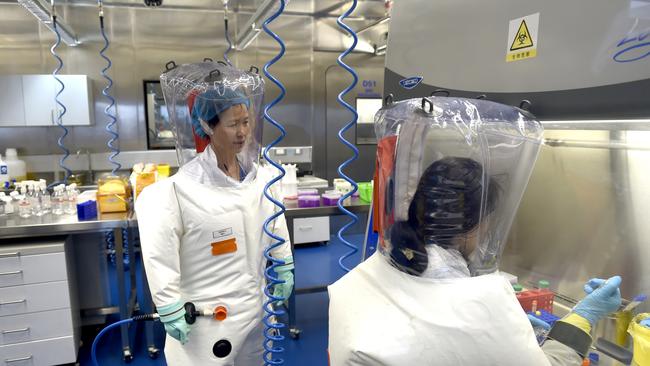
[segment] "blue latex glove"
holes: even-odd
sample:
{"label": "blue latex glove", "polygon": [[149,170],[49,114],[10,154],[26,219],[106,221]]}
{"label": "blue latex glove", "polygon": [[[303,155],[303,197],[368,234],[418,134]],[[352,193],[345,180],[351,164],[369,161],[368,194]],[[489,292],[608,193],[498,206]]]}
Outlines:
{"label": "blue latex glove", "polygon": [[275,270],[278,276],[279,280],[283,281],[283,283],[279,283],[274,285],[273,295],[275,296],[284,298],[284,301],[279,301],[276,303],[279,307],[283,302],[286,305],[291,294],[293,290],[294,284],[294,276],[292,272],[293,268],[294,270],[293,258],[294,257],[290,256],[283,259],[285,264],[277,267]]}
{"label": "blue latex glove", "polygon": [[188,342],[188,335],[190,332],[190,325],[185,320],[185,316],[186,312],[184,308],[184,304],[177,301],[176,303],[158,308],[158,314],[160,315],[160,319],[164,326],[166,332],[172,337],[184,344]]}
{"label": "blue latex glove", "polygon": [[529,321],[530,321],[533,328],[538,327],[544,328],[546,330],[550,330],[551,326],[546,322],[530,314],[527,314]]}
{"label": "blue latex glove", "polygon": [[649,318],[642,320],[639,324],[646,327],[650,328],[650,318]]}
{"label": "blue latex glove", "polygon": [[584,285],[584,290],[588,295],[574,307],[573,312],[588,320],[593,328],[600,319],[618,310],[621,305],[621,296],[619,287],[622,280],[620,276],[614,276],[607,280],[599,279],[591,279]]}

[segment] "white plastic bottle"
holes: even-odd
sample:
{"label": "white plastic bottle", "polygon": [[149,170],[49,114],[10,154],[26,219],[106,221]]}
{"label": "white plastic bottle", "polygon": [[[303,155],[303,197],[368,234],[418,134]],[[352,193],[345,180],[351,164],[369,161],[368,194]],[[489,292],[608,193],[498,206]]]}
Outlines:
{"label": "white plastic bottle", "polygon": [[47,214],[51,212],[51,197],[47,189],[46,182],[45,180],[41,179],[39,182],[39,188],[41,192],[41,205],[43,213],[43,214]]}
{"label": "white plastic bottle", "polygon": [[54,187],[54,192],[51,199],[52,203],[52,213],[55,215],[62,215],[64,212],[64,198],[63,187],[62,185],[58,185]]}
{"label": "white plastic bottle", "polygon": [[19,216],[23,218],[28,218],[31,216],[32,212],[31,202],[29,196],[28,198],[25,186],[21,186],[21,192],[22,198],[19,202]]}
{"label": "white plastic bottle", "polygon": [[78,192],[77,192],[75,183],[72,183],[72,184],[66,187],[66,200],[64,208],[65,213],[67,214],[71,214],[76,215],[76,208]]}
{"label": "white plastic bottle", "polygon": [[8,173],[8,167],[6,163],[2,160],[2,155],[0,155],[0,187],[4,186],[4,183],[10,181],[10,179]]}
{"label": "white plastic bottle", "polygon": [[12,148],[7,148],[5,155],[5,162],[7,166],[8,170],[9,179],[16,179],[16,181],[21,181],[26,179],[26,166],[25,162],[19,159],[16,149]]}

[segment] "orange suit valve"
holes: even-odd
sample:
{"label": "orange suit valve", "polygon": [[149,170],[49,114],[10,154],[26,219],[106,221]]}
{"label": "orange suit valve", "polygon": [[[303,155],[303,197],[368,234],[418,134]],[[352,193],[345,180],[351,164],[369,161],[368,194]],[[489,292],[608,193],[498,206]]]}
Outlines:
{"label": "orange suit valve", "polygon": [[218,321],[222,321],[226,319],[227,317],[227,311],[226,307],[222,306],[218,306],[214,309],[213,314],[213,318]]}

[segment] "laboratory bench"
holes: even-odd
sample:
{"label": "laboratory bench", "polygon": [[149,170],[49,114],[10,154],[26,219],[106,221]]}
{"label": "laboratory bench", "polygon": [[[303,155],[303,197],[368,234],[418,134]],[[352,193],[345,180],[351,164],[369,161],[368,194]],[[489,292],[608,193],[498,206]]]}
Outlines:
{"label": "laboratory bench", "polygon": [[[71,247],[80,244],[68,238],[78,234],[113,232],[116,258],[122,258],[125,250],[124,241],[133,242],[137,221],[135,213],[131,212],[99,214],[98,218],[80,222],[75,215],[57,215],[49,214],[24,218],[15,213],[0,217],[0,261],[3,265],[0,274],[0,281],[15,276],[16,281],[10,283],[0,282],[0,308],[4,301],[12,301],[7,306],[38,304],[42,299],[31,299],[27,294],[25,299],[4,299],[3,293],[9,290],[17,291],[28,290],[34,286],[44,287],[39,292],[44,294],[54,291],[49,297],[60,297],[62,301],[66,301],[70,309],[75,309],[74,265],[69,258],[73,251]],[[287,202],[286,217],[291,242],[303,243],[329,240],[329,216],[343,214],[336,206],[300,208],[291,202]],[[102,316],[118,312],[121,319],[129,318],[137,308],[146,313],[154,312],[144,271],[141,273],[145,287],[145,299],[137,299],[135,270],[129,271],[130,293],[126,293],[124,260],[116,260],[116,281],[118,288],[118,306],[92,309],[82,309],[84,316]],[[77,347],[62,347],[56,344],[26,338],[9,345],[0,343],[0,349],[9,347],[19,355],[8,359],[30,360],[36,364],[47,365],[39,360],[53,347],[67,350],[69,360],[71,351],[76,357]],[[35,285],[27,279],[37,268],[32,265],[37,255],[54,255],[59,259],[67,257],[62,268],[70,272],[65,284],[57,282],[58,276],[51,277],[48,281]],[[14,330],[3,322],[20,316],[29,318],[20,321],[36,324],[42,323],[37,319],[45,311],[43,307],[36,312],[24,309],[10,316],[0,311],[0,331],[18,332],[31,327],[21,326]],[[289,298],[289,328],[294,338],[300,333],[295,324],[295,293],[322,291],[325,287],[310,289],[297,289]],[[148,321],[145,326],[145,336],[149,354],[153,358],[158,356],[160,350],[154,345],[153,324]],[[126,324],[120,328],[123,358],[128,361],[133,358]],[[369,204],[354,197],[345,207],[356,214],[369,213]],[[78,343],[78,326],[81,322],[76,320],[64,324],[65,329],[71,329],[70,339]],[[128,245],[126,249],[130,258],[135,258],[133,245]],[[57,248],[52,252],[38,254],[39,248]],[[46,274],[48,266],[56,266],[58,262],[52,262],[43,268]],[[30,342],[43,343],[38,347],[32,347]],[[12,266],[3,266],[6,261],[13,261]],[[38,332],[32,330],[33,337],[37,337]],[[67,301],[63,294],[70,293]],[[64,320],[71,317],[56,317]],[[77,318],[81,312],[76,309]],[[139,268],[135,264],[130,268]],[[62,342],[59,336],[56,342]],[[20,347],[28,344],[28,348]]]}
{"label": "laboratory bench", "polygon": [[[21,301],[24,308],[21,313],[32,313],[28,306],[33,303],[39,304],[39,298],[30,299],[29,290],[31,285],[28,280],[28,271],[34,271],[28,266],[34,257],[25,253],[49,245],[52,241],[64,243],[68,266],[68,270],[74,273],[74,265],[69,257],[75,251],[71,248],[73,241],[68,239],[77,234],[105,232],[112,231],[114,236],[116,258],[123,258],[125,239],[131,243],[137,222],[131,212],[102,214],[94,220],[79,221],[76,216],[67,214],[59,215],[48,214],[23,218],[14,213],[0,217],[0,259],[16,261],[13,265],[16,269],[6,273],[0,273],[0,277],[17,276],[20,281],[12,287],[0,287],[0,294],[4,290],[20,291],[20,287],[27,291],[25,298],[10,301]],[[85,315],[107,315],[113,313],[119,313],[121,319],[129,318],[139,304],[144,312],[152,312],[153,308],[150,297],[146,296],[138,303],[136,287],[136,271],[129,271],[130,293],[126,293],[124,260],[116,260],[116,281],[118,288],[118,307],[112,307],[84,310]],[[36,365],[49,365],[40,361],[43,356],[38,353],[42,347],[47,354],[49,345],[47,342],[36,348],[33,354],[10,358],[15,360],[30,359]],[[125,360],[131,360],[132,354],[126,324],[121,329],[122,352]],[[149,352],[152,357],[157,357],[159,351],[153,344],[153,324],[149,323],[145,325],[146,339]],[[49,288],[59,284],[55,282],[45,282],[38,285],[44,287],[38,291],[46,293]],[[76,292],[74,275],[67,278],[70,284],[70,293]],[[21,322],[36,323],[39,312],[35,312],[28,320],[22,319]],[[127,251],[130,258],[134,258],[134,247],[129,245]],[[64,293],[59,290],[51,294],[51,298],[58,298]],[[5,347],[19,348],[22,343],[16,343]],[[70,303],[75,310],[75,298],[71,296]],[[0,324],[6,317],[0,311]],[[74,324],[63,324],[74,329],[78,322]],[[75,360],[77,349],[74,348]],[[129,237],[124,239],[123,233]],[[77,340],[78,334],[73,334]],[[0,295],[0,302],[4,300]],[[79,315],[78,310],[75,315]]]}

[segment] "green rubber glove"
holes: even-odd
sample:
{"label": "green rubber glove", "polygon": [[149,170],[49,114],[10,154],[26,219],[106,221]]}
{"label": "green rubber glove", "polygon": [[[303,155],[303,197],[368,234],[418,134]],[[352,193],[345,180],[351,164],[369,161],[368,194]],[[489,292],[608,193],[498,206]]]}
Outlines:
{"label": "green rubber glove", "polygon": [[178,340],[183,344],[187,343],[190,330],[190,325],[185,320],[185,316],[186,312],[184,308],[184,304],[180,302],[176,302],[176,303],[164,306],[158,308],[158,313],[160,317],[160,320],[163,324],[166,332],[172,337]]}
{"label": "green rubber glove", "polygon": [[288,300],[293,290],[294,284],[294,276],[292,270],[294,269],[293,256],[289,256],[283,259],[285,264],[275,268],[279,280],[284,282],[282,283],[278,283],[274,285],[273,294],[275,296],[284,298],[284,301],[278,301],[275,305],[288,304]]}
{"label": "green rubber glove", "polygon": [[584,289],[588,295],[573,308],[573,313],[579,315],[588,320],[590,324],[593,328],[600,319],[618,310],[621,305],[621,294],[619,288],[622,280],[620,276],[614,276],[607,280],[599,279],[591,279],[585,284]]}

